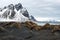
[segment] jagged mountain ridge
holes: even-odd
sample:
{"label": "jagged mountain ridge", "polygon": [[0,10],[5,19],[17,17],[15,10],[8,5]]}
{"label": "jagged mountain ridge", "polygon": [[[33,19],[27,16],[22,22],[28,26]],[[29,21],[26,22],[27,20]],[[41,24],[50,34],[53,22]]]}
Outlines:
{"label": "jagged mountain ridge", "polygon": [[30,20],[35,21],[37,21],[33,15],[31,15],[30,18]]}
{"label": "jagged mountain ridge", "polygon": [[[20,21],[21,22],[30,20],[29,19],[29,15],[27,9],[23,7],[21,3],[19,3],[15,5],[11,4],[6,7],[5,6],[2,10],[0,7],[0,19],[4,19],[5,22],[6,21]],[[3,21],[3,20],[0,20],[1,21]]]}

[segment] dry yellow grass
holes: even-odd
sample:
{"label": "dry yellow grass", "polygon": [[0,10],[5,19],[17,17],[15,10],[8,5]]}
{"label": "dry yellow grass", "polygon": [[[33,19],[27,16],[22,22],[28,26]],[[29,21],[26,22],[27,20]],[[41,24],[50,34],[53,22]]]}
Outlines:
{"label": "dry yellow grass", "polygon": [[60,30],[60,25],[54,25],[52,31],[53,32]]}
{"label": "dry yellow grass", "polygon": [[32,29],[39,30],[41,29],[41,26],[40,26],[35,23],[30,21],[26,21],[25,23],[26,27],[30,28],[32,31]]}
{"label": "dry yellow grass", "polygon": [[50,28],[50,24],[48,23],[47,23],[41,28],[44,29],[49,29]]}
{"label": "dry yellow grass", "polygon": [[23,26],[28,28],[32,30],[33,29],[39,31],[45,29],[51,29],[53,33],[54,32],[58,30],[60,30],[60,25],[51,25],[48,23],[47,22],[44,26],[40,26],[35,23],[31,21],[26,21],[25,23],[16,22],[12,22],[2,23],[4,24],[0,25],[0,29],[3,30],[7,30],[5,28],[11,27],[15,27],[20,29],[22,26],[23,24]]}

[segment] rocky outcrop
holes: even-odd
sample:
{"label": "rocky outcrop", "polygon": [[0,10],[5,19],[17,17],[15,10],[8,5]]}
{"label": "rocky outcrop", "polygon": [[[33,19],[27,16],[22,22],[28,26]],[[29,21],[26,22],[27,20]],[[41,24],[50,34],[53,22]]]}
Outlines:
{"label": "rocky outcrop", "polygon": [[15,5],[11,4],[9,5],[7,6],[9,7],[4,7],[4,10],[7,9],[2,15],[3,18],[5,18],[9,17],[10,19],[14,18],[14,17],[16,13],[14,10],[14,6]]}
{"label": "rocky outcrop", "polygon": [[11,19],[13,19],[15,16],[16,12],[13,10],[12,9],[11,14],[9,17]]}
{"label": "rocky outcrop", "polygon": [[0,13],[2,11],[1,7],[0,9]]}
{"label": "rocky outcrop", "polygon": [[43,26],[38,25],[35,23],[31,21],[27,21],[22,23],[18,22],[9,22],[3,23],[5,22],[1,23],[0,24],[1,29],[0,27],[0,29],[4,30],[2,29],[10,27],[15,27],[19,29],[23,28],[22,27],[22,26],[26,27],[31,30],[37,30],[38,31],[46,29],[45,30],[47,29],[52,31],[50,32],[55,32],[59,30],[60,32],[60,25],[51,25],[48,23],[47,23]]}
{"label": "rocky outcrop", "polygon": [[51,24],[47,23],[43,26],[43,29],[50,29],[50,25]]}
{"label": "rocky outcrop", "polygon": [[25,23],[26,27],[27,27],[32,30],[33,29],[37,30],[41,30],[42,27],[33,22],[30,21],[26,21]]}
{"label": "rocky outcrop", "polygon": [[9,11],[10,10],[14,10],[14,6],[15,5],[11,4],[9,5],[8,6]]}
{"label": "rocky outcrop", "polygon": [[[37,24],[31,21],[22,22],[21,24],[20,22],[0,22],[0,39],[9,40],[12,39],[12,40],[14,39],[14,40],[35,40],[36,39],[36,40],[40,40],[41,39],[41,40],[45,40],[45,39],[51,40],[52,39],[52,40],[55,40],[56,39],[57,40],[57,39],[60,39],[60,33],[59,32],[60,31],[60,25],[50,25],[49,23],[45,24],[44,26],[39,26],[39,25],[37,25]],[[52,29],[48,29],[48,28],[52,28]],[[46,28],[44,29],[44,28]],[[47,26],[47,27],[46,26]],[[48,29],[48,30],[47,29]],[[58,30],[59,30],[59,31]],[[57,32],[58,31],[58,32]]]}
{"label": "rocky outcrop", "polygon": [[47,23],[41,28],[43,29],[47,29],[51,30],[52,33],[59,31],[60,31],[60,25],[51,25],[48,23]]}
{"label": "rocky outcrop", "polygon": [[19,3],[15,5],[15,7],[17,11],[23,8],[22,4],[20,3]]}
{"label": "rocky outcrop", "polygon": [[22,8],[21,12],[23,16],[24,14],[24,16],[29,18],[29,15],[27,10],[25,9],[23,10]]}
{"label": "rocky outcrop", "polygon": [[[41,30],[42,26],[40,26],[35,23],[30,21],[26,21],[25,23],[13,22],[12,22],[0,23],[1,24],[3,25],[0,25],[0,26],[4,28],[15,27],[19,29],[23,28],[21,27],[23,26],[29,28],[31,30],[37,30],[37,31]],[[2,28],[2,30],[3,30],[3,29]]]}
{"label": "rocky outcrop", "polygon": [[51,25],[52,29],[52,32],[55,32],[60,31],[60,25]]}
{"label": "rocky outcrop", "polygon": [[34,18],[35,17],[31,15],[30,18],[30,20],[34,21],[38,21]]}

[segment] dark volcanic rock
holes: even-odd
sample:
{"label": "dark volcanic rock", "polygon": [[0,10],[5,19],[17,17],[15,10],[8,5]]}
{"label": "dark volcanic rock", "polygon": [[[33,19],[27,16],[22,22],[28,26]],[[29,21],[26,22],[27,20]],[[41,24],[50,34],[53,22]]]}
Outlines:
{"label": "dark volcanic rock", "polygon": [[29,17],[29,15],[27,10],[25,10],[22,14],[26,17],[30,18]]}
{"label": "dark volcanic rock", "polygon": [[[60,40],[60,33],[59,32],[57,33],[58,32],[52,33],[51,34],[51,30],[46,29],[38,31],[34,30],[31,30],[23,25],[22,24],[20,29],[19,29],[13,26],[11,27],[9,26],[5,28],[4,26],[4,28],[10,32],[4,31],[2,33],[0,29],[0,40]],[[5,22],[6,26],[10,24],[10,25],[14,23],[14,22],[10,23],[6,23]],[[0,23],[0,24],[4,24],[5,23]]]}
{"label": "dark volcanic rock", "polygon": [[[21,29],[11,28],[14,30],[12,31],[8,33],[9,32],[3,32],[5,33],[1,32],[0,33],[0,39],[3,40],[60,40],[60,34],[54,35],[52,34],[50,30],[46,30],[36,31],[32,31],[27,28],[28,27],[23,27],[23,25]],[[9,29],[8,28],[8,30],[9,30]]]}
{"label": "dark volcanic rock", "polygon": [[14,17],[16,13],[13,9],[11,12],[11,16],[10,14],[10,10],[6,10],[3,14],[2,16],[3,18],[7,18],[9,14],[9,18],[11,19],[14,18]]}
{"label": "dark volcanic rock", "polygon": [[14,10],[14,6],[15,5],[11,4],[7,6],[9,7],[8,8],[12,10]]}
{"label": "dark volcanic rock", "polygon": [[7,9],[2,15],[3,18],[7,18],[7,17],[10,13],[9,9],[8,11]]}
{"label": "dark volcanic rock", "polygon": [[12,27],[4,28],[10,32],[0,32],[0,39],[3,40],[19,40],[28,39],[32,37],[32,33],[31,30],[30,30],[27,28],[23,26],[21,27],[23,28],[19,29],[15,27]]}
{"label": "dark volcanic rock", "polygon": [[6,9],[7,7],[6,6],[2,9]]}
{"label": "dark volcanic rock", "polygon": [[21,3],[19,3],[15,5],[15,7],[17,10],[18,12],[18,10],[23,8]]}
{"label": "dark volcanic rock", "polygon": [[0,13],[2,11],[1,7],[0,9]]}
{"label": "dark volcanic rock", "polygon": [[8,17],[11,19],[13,19],[16,13],[13,9],[11,12],[11,15]]}
{"label": "dark volcanic rock", "polygon": [[[30,29],[24,25],[24,23],[21,24],[20,28],[16,28],[16,27],[19,27],[17,26],[15,27],[15,26],[17,23],[16,22],[10,22],[11,23],[7,22],[5,23],[4,21],[3,23],[0,23],[0,40],[60,40],[60,32],[59,31],[58,32],[55,32],[53,33],[51,32],[51,30],[48,29],[43,29],[43,30],[38,31],[33,29],[33,30],[31,30]],[[32,25],[35,24],[30,22]],[[18,24],[19,24],[19,23]],[[13,24],[13,25],[12,24]],[[4,25],[4,26],[3,26]],[[47,25],[48,26],[48,25]],[[36,27],[37,27],[37,26]],[[2,29],[2,30],[1,30]]]}
{"label": "dark volcanic rock", "polygon": [[30,20],[37,21],[34,17],[34,16],[31,15],[30,18]]}

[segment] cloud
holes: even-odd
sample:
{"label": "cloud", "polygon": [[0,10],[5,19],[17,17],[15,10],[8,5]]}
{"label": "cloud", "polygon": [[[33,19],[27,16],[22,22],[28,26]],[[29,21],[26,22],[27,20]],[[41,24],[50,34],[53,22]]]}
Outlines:
{"label": "cloud", "polygon": [[[6,5],[11,3],[15,4],[20,2],[24,7],[26,7],[29,13],[30,14],[34,16],[43,17],[54,17],[59,18],[60,16],[60,0],[16,0],[18,1],[14,0],[1,0],[0,3],[1,3],[0,6],[4,4]],[[2,1],[3,1],[3,2],[2,3]]]}

